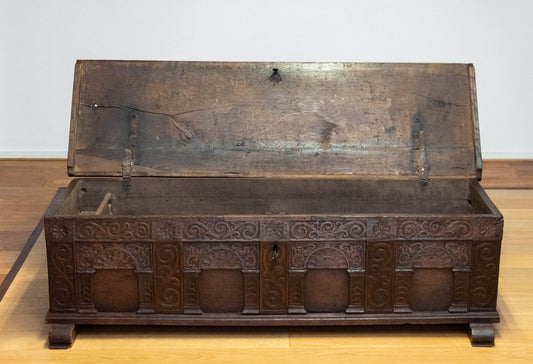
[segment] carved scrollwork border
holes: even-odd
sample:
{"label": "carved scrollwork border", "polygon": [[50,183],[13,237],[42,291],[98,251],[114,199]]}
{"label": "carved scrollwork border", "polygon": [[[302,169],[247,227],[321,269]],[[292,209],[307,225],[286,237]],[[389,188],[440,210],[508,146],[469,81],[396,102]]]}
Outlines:
{"label": "carved scrollwork border", "polygon": [[290,240],[295,241],[338,240],[363,240],[366,236],[366,220],[352,219],[340,219],[338,220],[327,220],[305,221],[291,221],[289,225],[289,236]]}
{"label": "carved scrollwork border", "polygon": [[436,239],[459,240],[472,240],[474,231],[472,218],[435,218],[431,219],[423,218],[411,218],[409,219],[400,219],[398,222],[398,240],[421,240]]}
{"label": "carved scrollwork border", "polygon": [[98,219],[94,220],[82,221],[76,224],[75,233],[75,237],[78,241],[101,242],[113,242],[117,241],[134,242],[151,240],[151,225],[150,221],[126,219]]}

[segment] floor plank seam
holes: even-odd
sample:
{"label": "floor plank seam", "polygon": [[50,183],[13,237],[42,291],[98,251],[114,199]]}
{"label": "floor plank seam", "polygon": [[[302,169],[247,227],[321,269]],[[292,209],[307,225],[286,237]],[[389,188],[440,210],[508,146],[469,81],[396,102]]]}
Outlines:
{"label": "floor plank seam", "polygon": [[31,234],[15,262],[5,277],[0,285],[0,303],[5,295],[11,284],[20,270],[25,261],[32,249],[41,233],[43,229],[44,223],[44,214],[35,228]]}

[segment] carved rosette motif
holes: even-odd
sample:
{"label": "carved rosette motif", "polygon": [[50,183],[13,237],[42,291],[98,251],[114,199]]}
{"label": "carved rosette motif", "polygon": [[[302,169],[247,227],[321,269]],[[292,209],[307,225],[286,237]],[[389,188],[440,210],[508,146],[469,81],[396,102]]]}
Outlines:
{"label": "carved rosette motif", "polygon": [[181,230],[181,226],[174,220],[161,220],[163,221],[158,221],[154,230],[157,238],[168,240],[180,240],[182,235]]}
{"label": "carved rosette motif", "polygon": [[291,244],[290,269],[301,269],[324,268],[332,269],[339,268],[348,268],[355,269],[364,267],[364,246],[363,242],[344,242],[310,243],[300,243],[296,242]]}
{"label": "carved rosette motif", "polygon": [[372,312],[391,312],[393,301],[392,297],[394,270],[394,242],[369,242],[367,248],[367,256],[366,293],[365,311]]}
{"label": "carved rosette motif", "polygon": [[181,257],[178,243],[167,243],[165,244],[155,244],[154,248],[155,286],[156,296],[154,297],[155,308],[156,312],[164,312],[173,313],[181,311],[181,289],[180,266]]}
{"label": "carved rosette motif", "polygon": [[284,221],[277,221],[271,220],[273,221],[260,221],[260,237],[262,241],[282,241],[288,239],[288,223]]}
{"label": "carved rosette motif", "polygon": [[495,309],[496,305],[499,266],[500,246],[500,241],[490,241],[485,242],[475,242],[473,249],[473,260],[470,284],[470,304],[469,309],[474,311],[478,310]]}
{"label": "carved rosette motif", "polygon": [[392,219],[387,219],[383,219],[373,220],[372,219],[368,221],[368,230],[367,235],[369,240],[380,241],[384,241],[395,240],[397,232],[397,224],[396,220]]}
{"label": "carved rosette motif", "polygon": [[79,269],[85,269],[89,268],[98,269],[143,269],[151,267],[151,244],[147,243],[78,243],[77,265]]}
{"label": "carved rosette motif", "polygon": [[76,298],[74,276],[74,259],[72,243],[48,243],[48,268],[50,284],[50,308],[52,312],[58,312],[75,311],[76,307]]}
{"label": "carved rosette motif", "polygon": [[150,223],[145,221],[103,220],[89,221],[81,221],[76,227],[76,239],[78,240],[94,242],[95,241],[100,242],[129,241],[127,242],[140,241],[145,241],[151,239],[151,227]]}
{"label": "carved rosette motif", "polygon": [[398,230],[398,239],[421,240],[440,238],[459,240],[465,240],[472,239],[473,235],[473,230],[472,221],[464,218],[461,219],[443,218],[437,219],[403,219],[399,221]]}
{"label": "carved rosette motif", "polygon": [[415,267],[422,268],[438,268],[449,267],[466,268],[470,266],[471,256],[471,242],[467,241],[462,241],[444,242],[438,241],[412,242],[402,241],[398,243],[398,266],[401,268],[411,268]]}
{"label": "carved rosette motif", "polygon": [[329,220],[325,221],[291,221],[289,228],[290,240],[309,240],[313,241],[326,239],[331,240],[360,240],[366,238],[366,221],[362,220]]}
{"label": "carved rosette motif", "polygon": [[480,218],[476,219],[476,240],[501,240],[503,231],[503,218]]}
{"label": "carved rosette motif", "polygon": [[228,240],[233,241],[238,240],[242,241],[253,240],[257,240],[259,236],[259,231],[258,222],[244,221],[228,221],[206,220],[200,221],[193,221],[185,223],[182,234],[184,241],[211,241]]}
{"label": "carved rosette motif", "polygon": [[258,262],[259,250],[258,243],[184,243],[184,269],[190,270],[211,269],[258,269],[259,264]]}
{"label": "carved rosette motif", "polygon": [[71,241],[71,225],[67,221],[63,221],[58,219],[48,219],[45,224],[45,233],[47,241],[64,242]]}

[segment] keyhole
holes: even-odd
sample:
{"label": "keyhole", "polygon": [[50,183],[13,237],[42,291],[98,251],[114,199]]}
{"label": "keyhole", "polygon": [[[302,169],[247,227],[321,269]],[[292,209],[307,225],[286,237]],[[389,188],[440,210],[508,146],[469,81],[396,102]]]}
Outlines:
{"label": "keyhole", "polygon": [[278,259],[277,258],[279,255],[279,248],[277,244],[273,244],[275,245],[272,248],[272,260]]}
{"label": "keyhole", "polygon": [[282,81],[282,79],[279,73],[278,74],[279,69],[277,68],[273,68],[273,72],[271,76],[269,78],[272,82],[276,83],[276,84]]}

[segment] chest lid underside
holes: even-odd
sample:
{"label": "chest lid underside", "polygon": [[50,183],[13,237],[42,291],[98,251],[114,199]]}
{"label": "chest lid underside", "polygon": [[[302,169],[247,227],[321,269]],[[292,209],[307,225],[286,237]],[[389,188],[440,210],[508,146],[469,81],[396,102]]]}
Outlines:
{"label": "chest lid underside", "polygon": [[275,63],[120,61],[77,61],[75,75],[68,166],[69,174],[75,176],[172,176],[307,177],[342,176],[388,178],[426,178],[441,177],[480,178],[481,172],[474,73],[473,65],[463,64]]}

